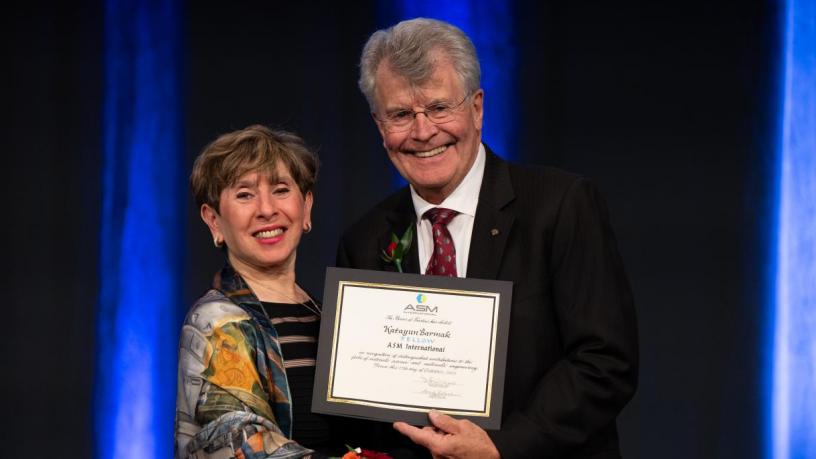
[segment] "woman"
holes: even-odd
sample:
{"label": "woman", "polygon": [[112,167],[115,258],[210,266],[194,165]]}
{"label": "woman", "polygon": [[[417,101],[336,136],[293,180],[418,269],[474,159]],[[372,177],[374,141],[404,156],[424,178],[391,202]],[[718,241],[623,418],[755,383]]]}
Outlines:
{"label": "woman", "polygon": [[315,453],[302,444],[320,448],[330,441],[326,418],[310,413],[320,307],[295,281],[296,251],[302,235],[311,231],[312,188],[317,174],[317,160],[296,135],[256,125],[221,136],[204,149],[195,162],[191,176],[191,186],[204,221],[211,232],[214,245],[225,249],[227,264],[215,278],[214,287],[195,303],[185,320],[181,333],[176,423],[176,456],[200,458],[307,457]]}

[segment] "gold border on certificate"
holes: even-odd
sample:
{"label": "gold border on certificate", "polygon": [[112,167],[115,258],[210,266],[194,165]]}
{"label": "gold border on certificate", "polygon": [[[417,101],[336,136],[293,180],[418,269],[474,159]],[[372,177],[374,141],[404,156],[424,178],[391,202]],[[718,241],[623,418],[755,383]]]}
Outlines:
{"label": "gold border on certificate", "polygon": [[338,306],[335,312],[333,333],[326,400],[330,402],[390,409],[402,411],[426,412],[434,407],[410,405],[361,400],[333,396],[334,379],[340,324],[343,311],[343,298],[346,286],[392,290],[397,290],[421,294],[425,292],[462,296],[492,298],[493,302],[492,310],[491,337],[487,372],[485,380],[486,385],[483,400],[484,409],[480,411],[474,410],[437,409],[442,412],[449,414],[479,417],[489,417],[491,412],[493,376],[494,371],[499,312],[500,293],[412,286],[393,284],[354,281],[340,281],[338,285],[336,302]]}

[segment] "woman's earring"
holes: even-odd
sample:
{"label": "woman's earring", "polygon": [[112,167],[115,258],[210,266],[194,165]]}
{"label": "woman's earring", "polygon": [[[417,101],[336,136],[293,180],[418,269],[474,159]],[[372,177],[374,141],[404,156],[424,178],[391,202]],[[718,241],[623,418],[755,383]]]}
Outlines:
{"label": "woman's earring", "polygon": [[214,237],[213,240],[214,246],[217,248],[221,246],[222,245],[222,241],[217,237]]}
{"label": "woman's earring", "polygon": [[311,222],[307,222],[305,225],[304,232],[305,233],[307,234],[311,232],[312,228],[312,226]]}

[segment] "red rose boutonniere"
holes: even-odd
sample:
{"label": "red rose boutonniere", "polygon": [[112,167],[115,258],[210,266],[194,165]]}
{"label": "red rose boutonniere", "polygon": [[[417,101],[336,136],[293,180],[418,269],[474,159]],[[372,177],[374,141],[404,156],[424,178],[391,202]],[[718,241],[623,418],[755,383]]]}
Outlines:
{"label": "red rose boutonniere", "polygon": [[406,230],[402,237],[398,238],[393,232],[391,235],[391,241],[387,247],[382,250],[381,257],[384,261],[394,264],[399,272],[402,272],[402,262],[404,257],[408,252],[412,243],[414,230],[414,226],[412,223]]}

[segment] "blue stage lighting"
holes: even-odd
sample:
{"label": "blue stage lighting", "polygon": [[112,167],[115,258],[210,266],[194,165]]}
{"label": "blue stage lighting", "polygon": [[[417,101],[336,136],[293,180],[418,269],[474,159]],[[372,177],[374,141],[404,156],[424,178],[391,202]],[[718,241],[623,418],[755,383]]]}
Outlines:
{"label": "blue stage lighting", "polygon": [[172,456],[178,321],[181,304],[180,288],[182,276],[186,194],[185,181],[181,170],[183,161],[180,86],[180,13],[177,1],[106,1],[105,22],[105,74],[103,204],[102,219],[95,406],[96,458],[155,458]]}
{"label": "blue stage lighting", "polygon": [[773,350],[773,373],[770,419],[769,458],[780,459],[816,457],[816,0],[789,0],[785,9],[783,81],[784,85],[781,115],[781,134],[778,171],[778,209]]}

